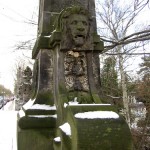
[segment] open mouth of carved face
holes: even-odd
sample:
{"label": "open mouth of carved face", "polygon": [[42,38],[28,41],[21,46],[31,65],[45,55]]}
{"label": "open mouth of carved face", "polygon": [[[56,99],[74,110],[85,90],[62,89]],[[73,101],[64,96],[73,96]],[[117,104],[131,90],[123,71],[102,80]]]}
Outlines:
{"label": "open mouth of carved face", "polygon": [[85,36],[80,34],[77,34],[77,36],[76,34],[74,38],[76,39],[80,38],[78,39],[85,39]]}
{"label": "open mouth of carved face", "polygon": [[85,40],[85,36],[81,34],[76,34],[74,37],[74,41],[76,46],[80,46],[84,45]]}
{"label": "open mouth of carved face", "polygon": [[84,45],[86,38],[85,34],[83,33],[76,33],[75,35],[74,33],[73,39],[76,46],[79,47],[83,45]]}

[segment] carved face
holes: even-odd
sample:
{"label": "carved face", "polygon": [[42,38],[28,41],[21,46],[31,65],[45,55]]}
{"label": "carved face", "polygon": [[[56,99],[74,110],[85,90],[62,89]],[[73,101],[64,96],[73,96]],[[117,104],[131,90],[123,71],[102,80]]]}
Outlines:
{"label": "carved face", "polygon": [[74,42],[75,46],[79,47],[83,45],[84,44],[87,37],[88,32],[89,28],[89,25],[87,17],[83,15],[79,14],[74,14],[70,16],[69,21],[69,27],[71,31],[72,38]]}

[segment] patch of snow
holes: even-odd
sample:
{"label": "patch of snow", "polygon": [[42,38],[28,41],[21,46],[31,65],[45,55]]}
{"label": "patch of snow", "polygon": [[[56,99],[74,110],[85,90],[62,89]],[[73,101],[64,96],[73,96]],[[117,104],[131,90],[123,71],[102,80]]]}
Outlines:
{"label": "patch of snow", "polygon": [[69,105],[67,103],[64,103],[64,108],[65,108]]}
{"label": "patch of snow", "polygon": [[16,137],[17,129],[17,111],[13,111],[9,110],[6,111],[0,110],[0,116],[1,120],[0,127],[1,131],[0,136],[0,150],[17,150],[17,135]]}
{"label": "patch of snow", "polygon": [[143,102],[138,102],[138,104],[143,104],[144,106]]}
{"label": "patch of snow", "polygon": [[57,115],[28,115],[29,117],[38,118],[49,118],[47,117],[57,118]]}
{"label": "patch of snow", "polygon": [[3,110],[7,110],[5,111],[10,110],[15,110],[15,100],[13,101],[7,102],[7,104],[1,109]]}
{"label": "patch of snow", "polygon": [[53,139],[55,140],[53,141],[57,142],[61,142],[61,138],[59,137],[57,137]]}
{"label": "patch of snow", "polygon": [[57,114],[51,116],[54,118],[57,118]]}
{"label": "patch of snow", "polygon": [[20,117],[24,117],[25,115],[25,113],[22,109],[18,112]]}
{"label": "patch of snow", "polygon": [[67,105],[67,103],[64,103],[64,108],[65,108],[69,105],[78,105],[79,103],[77,101],[77,97],[75,97],[73,101],[69,101]]}
{"label": "patch of snow", "polygon": [[74,102],[77,102],[77,97],[74,97]]}
{"label": "patch of snow", "polygon": [[71,128],[69,124],[70,123],[65,123],[63,125],[59,126],[60,129],[65,133],[67,133],[65,134],[71,136]]}
{"label": "patch of snow", "polygon": [[116,113],[112,111],[90,111],[88,112],[79,113],[75,114],[76,119],[77,118],[86,119],[98,119],[96,118],[101,119],[112,118],[116,119],[119,118],[119,115]]}
{"label": "patch of snow", "polygon": [[76,101],[71,101],[70,100],[69,105],[78,105],[78,102]]}
{"label": "patch of snow", "polygon": [[31,106],[30,109],[35,109],[48,110],[56,110],[56,106],[52,106],[43,104],[35,104]]}
{"label": "patch of snow", "polygon": [[35,99],[33,100],[30,99],[27,103],[23,105],[23,108],[26,110],[30,108],[33,104],[35,101]]}
{"label": "patch of snow", "polygon": [[47,37],[50,38],[52,36],[50,35],[46,36],[43,37]]}
{"label": "patch of snow", "polygon": [[69,105],[73,106],[71,105],[76,106],[76,105],[79,106],[95,106],[93,105],[99,106],[103,106],[110,105],[112,104],[79,104],[73,103],[69,103]]}
{"label": "patch of snow", "polygon": [[79,104],[77,100],[77,97],[74,97],[73,101],[71,101],[70,100],[69,105],[78,105]]}
{"label": "patch of snow", "polygon": [[80,104],[76,101],[71,101],[67,104],[68,103],[64,103],[64,107],[65,109],[68,105],[73,106],[96,106],[94,105],[99,106],[110,106],[112,104]]}
{"label": "patch of snow", "polygon": [[30,86],[30,82],[25,82],[22,84],[27,84],[28,85],[29,84]]}
{"label": "patch of snow", "polygon": [[75,97],[74,97],[73,101],[69,101],[68,104],[71,105],[78,105],[79,104],[77,100],[79,98]]}

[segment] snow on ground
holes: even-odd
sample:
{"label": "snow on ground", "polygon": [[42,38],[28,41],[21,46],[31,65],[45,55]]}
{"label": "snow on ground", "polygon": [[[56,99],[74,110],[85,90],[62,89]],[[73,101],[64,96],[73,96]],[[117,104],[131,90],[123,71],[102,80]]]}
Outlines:
{"label": "snow on ground", "polygon": [[[17,150],[17,115],[17,111],[15,111],[15,101],[10,101],[12,102],[8,102],[0,111],[0,130],[1,128],[0,137],[0,150]],[[108,111],[95,111],[97,112],[92,112],[78,113],[74,116],[77,118],[81,118],[83,119],[88,118],[92,119],[96,117],[97,118],[116,118],[120,117],[114,112]],[[67,123],[64,124],[59,127],[59,128],[64,131],[67,135],[71,135],[71,129],[69,124]],[[60,141],[60,137],[59,137],[54,140],[58,141],[56,140]],[[45,109],[45,106],[44,107]]]}
{"label": "snow on ground", "polygon": [[0,133],[0,150],[17,150],[17,142],[16,138],[17,134],[16,130],[17,124],[17,111],[14,111],[15,105],[15,101],[10,101],[12,102],[8,102],[0,111],[0,130],[1,128]]}

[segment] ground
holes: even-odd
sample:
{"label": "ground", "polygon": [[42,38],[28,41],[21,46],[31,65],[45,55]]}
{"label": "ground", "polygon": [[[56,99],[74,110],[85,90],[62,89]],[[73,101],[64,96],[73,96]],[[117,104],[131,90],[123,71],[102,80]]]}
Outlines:
{"label": "ground", "polygon": [[15,102],[13,101],[9,102],[0,110],[0,120],[1,118],[0,125],[0,130],[1,128],[0,135],[0,150],[17,150],[17,143],[16,139],[17,131],[16,133],[17,117],[17,111],[14,111],[15,106]]}

